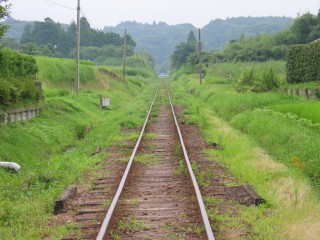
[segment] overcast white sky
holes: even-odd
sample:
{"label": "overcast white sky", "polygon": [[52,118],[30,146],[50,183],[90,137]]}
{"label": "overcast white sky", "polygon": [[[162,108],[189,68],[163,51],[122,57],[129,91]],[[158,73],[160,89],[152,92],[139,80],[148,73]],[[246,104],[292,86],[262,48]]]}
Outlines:
{"label": "overcast white sky", "polygon": [[[317,13],[320,6],[320,0],[108,0],[81,0],[81,10],[88,19],[92,27],[101,28],[105,26],[114,26],[118,24],[122,21],[133,20],[144,23],[149,23],[162,21],[172,25],[183,23],[190,23],[197,27],[202,27],[211,21],[217,18],[222,18],[244,16],[283,16],[296,17],[298,13],[302,14],[306,12]],[[21,20],[36,20],[41,21],[48,16],[57,22],[68,23],[76,19],[76,10],[77,0],[8,0],[12,5],[11,10],[11,14],[13,18]]]}

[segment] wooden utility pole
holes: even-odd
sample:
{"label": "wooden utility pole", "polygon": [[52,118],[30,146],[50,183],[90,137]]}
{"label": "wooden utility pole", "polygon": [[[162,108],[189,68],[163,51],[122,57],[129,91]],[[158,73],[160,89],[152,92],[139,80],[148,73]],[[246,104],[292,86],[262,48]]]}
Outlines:
{"label": "wooden utility pole", "polygon": [[125,78],[125,74],[126,62],[126,51],[127,45],[126,47],[127,43],[127,30],[125,29],[124,35],[124,39],[123,54],[123,78]]}
{"label": "wooden utility pole", "polygon": [[199,63],[200,67],[199,65],[200,79],[200,85],[202,85],[202,80],[203,82],[202,75],[202,50],[201,35],[201,31],[199,27],[199,48],[198,46],[199,52]]}
{"label": "wooden utility pole", "polygon": [[76,77],[76,89],[77,93],[79,93],[80,87],[80,0],[78,0],[77,13],[77,25],[76,48],[76,65],[77,70]]}

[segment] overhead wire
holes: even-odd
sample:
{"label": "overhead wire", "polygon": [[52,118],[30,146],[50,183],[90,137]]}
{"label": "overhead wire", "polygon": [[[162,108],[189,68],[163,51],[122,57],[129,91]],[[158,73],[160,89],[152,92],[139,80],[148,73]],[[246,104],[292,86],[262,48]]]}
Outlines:
{"label": "overhead wire", "polygon": [[90,26],[92,26],[96,29],[98,29],[92,22],[91,20],[90,22],[90,20],[83,11],[84,10],[80,9],[81,14],[85,17],[88,22],[89,22]]}
{"label": "overhead wire", "polygon": [[[47,4],[51,6],[56,6],[54,5],[61,7],[72,10],[77,10],[77,8],[75,8],[63,5],[55,1],[51,0],[44,0]],[[80,9],[80,11],[83,17],[85,17],[88,22],[89,22],[90,26],[92,26],[96,29],[98,29],[86,15],[82,9]],[[91,46],[93,45],[92,42],[90,34],[90,31],[89,34],[89,39]]]}
{"label": "overhead wire", "polygon": [[56,5],[64,8],[72,10],[76,10],[76,8],[74,8],[67,6],[63,5],[52,0],[44,0],[47,4],[52,6]]}

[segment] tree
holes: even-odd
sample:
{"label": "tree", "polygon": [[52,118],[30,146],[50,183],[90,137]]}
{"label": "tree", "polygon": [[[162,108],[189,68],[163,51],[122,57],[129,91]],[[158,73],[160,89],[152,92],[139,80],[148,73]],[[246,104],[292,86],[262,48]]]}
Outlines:
{"label": "tree", "polygon": [[188,37],[187,42],[189,44],[196,44],[197,41],[195,35],[193,31],[191,30]]}
{"label": "tree", "polygon": [[195,44],[191,43],[186,43],[182,42],[175,47],[175,50],[171,56],[171,66],[173,69],[177,69],[187,62],[188,56],[193,53],[196,52],[196,48]]}
{"label": "tree", "polygon": [[297,40],[297,43],[301,44],[305,43],[309,43],[312,39],[309,38],[309,35],[315,27],[319,24],[318,17],[310,13],[307,13],[303,15],[295,20],[293,26],[292,24],[291,30],[295,36]]}
{"label": "tree", "polygon": [[24,27],[24,32],[21,37],[20,42],[21,44],[25,44],[33,42],[32,26],[30,24],[26,24]]}
{"label": "tree", "polygon": [[[0,0],[0,20],[1,20],[8,16],[9,14],[9,9],[11,5],[10,4],[6,4],[8,0]],[[1,24],[0,25],[0,39],[4,35],[8,28],[8,26]]]}

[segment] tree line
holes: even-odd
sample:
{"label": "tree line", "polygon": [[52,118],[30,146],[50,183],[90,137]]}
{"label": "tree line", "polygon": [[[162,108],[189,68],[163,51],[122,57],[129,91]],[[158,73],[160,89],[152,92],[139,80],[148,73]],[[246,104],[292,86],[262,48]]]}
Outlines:
{"label": "tree line", "polygon": [[[6,48],[1,47],[0,50],[0,116],[3,109],[4,111],[11,106],[23,102],[36,103],[41,97],[41,90],[35,86],[33,79],[38,70],[35,59],[30,56],[24,55]],[[0,20],[8,16],[9,12],[10,5],[7,4],[7,0],[0,0]],[[0,23],[0,39],[8,29],[8,27]]]}
{"label": "tree line", "polygon": [[[244,34],[238,39],[230,40],[224,48],[220,51],[207,51],[203,53],[203,61],[205,65],[211,62],[242,61],[258,61],[279,60],[283,60],[285,59],[288,46],[296,44],[302,44],[309,43],[320,38],[320,9],[317,15],[306,13],[298,17],[294,20],[293,25],[288,28],[287,29],[274,34],[261,34],[257,36],[245,36]],[[199,57],[194,43],[190,43],[189,41],[178,44],[175,48],[175,50],[171,56],[171,69],[177,69],[184,65],[187,65],[193,68],[199,64]]]}
{"label": "tree line", "polygon": [[288,46],[296,44],[304,44],[309,43],[319,38],[320,38],[320,11],[317,15],[306,13],[296,18],[292,26],[283,31],[273,34],[262,34],[255,37],[242,35],[238,40],[231,40],[221,52],[216,52],[213,57],[221,61],[256,61],[279,60],[285,59]]}
{"label": "tree line", "polygon": [[[76,44],[76,35],[77,27],[75,22],[73,22],[69,25],[63,25],[60,23],[55,22],[49,18],[45,18],[44,21],[36,21],[33,26],[29,24],[24,27],[24,32],[19,43],[21,44],[20,48],[23,53],[34,55],[41,55],[53,57],[74,57]],[[122,48],[124,40],[119,34],[113,33],[106,33],[92,28],[86,18],[83,16],[80,20],[80,36],[81,52],[85,58],[82,59],[93,60],[99,56],[99,52],[104,55],[106,51],[112,55],[119,55],[119,48]],[[127,36],[128,55],[133,54],[133,50],[136,45],[135,41],[128,34]],[[92,51],[93,47],[95,51],[93,55]],[[101,53],[100,49],[104,49]]]}

